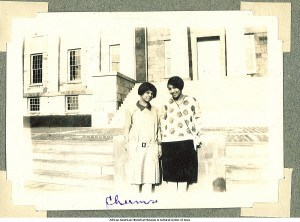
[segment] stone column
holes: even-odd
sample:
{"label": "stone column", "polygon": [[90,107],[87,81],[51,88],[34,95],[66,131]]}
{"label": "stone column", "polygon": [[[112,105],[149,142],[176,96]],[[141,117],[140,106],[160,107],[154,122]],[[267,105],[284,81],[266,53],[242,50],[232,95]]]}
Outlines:
{"label": "stone column", "polygon": [[189,79],[189,68],[188,47],[188,40],[187,27],[185,26],[177,26],[171,28],[171,74],[172,76],[176,75],[179,76],[184,79]]}
{"label": "stone column", "polygon": [[136,68],[135,66],[136,72],[136,80],[139,82],[143,82],[147,80],[147,70],[146,65],[147,67],[146,54],[146,33],[145,28],[136,28],[135,31],[135,62]]}

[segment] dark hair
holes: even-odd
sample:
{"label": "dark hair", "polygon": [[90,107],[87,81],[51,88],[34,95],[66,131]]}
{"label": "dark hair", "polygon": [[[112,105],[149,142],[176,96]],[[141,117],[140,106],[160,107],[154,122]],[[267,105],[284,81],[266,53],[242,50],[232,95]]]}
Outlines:
{"label": "dark hair", "polygon": [[184,82],[181,78],[177,76],[175,76],[171,77],[168,81],[167,86],[170,85],[171,85],[175,88],[177,88],[181,90],[182,90],[184,86]]}
{"label": "dark hair", "polygon": [[157,93],[157,91],[156,87],[152,84],[148,82],[145,82],[141,84],[138,89],[138,95],[140,95],[140,96],[144,94],[147,91],[151,91],[153,94],[153,98],[155,98]]}

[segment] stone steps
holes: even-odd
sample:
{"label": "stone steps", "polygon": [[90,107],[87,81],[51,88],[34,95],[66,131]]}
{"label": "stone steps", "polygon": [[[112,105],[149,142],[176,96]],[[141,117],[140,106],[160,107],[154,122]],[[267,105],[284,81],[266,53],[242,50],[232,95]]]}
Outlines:
{"label": "stone steps", "polygon": [[79,153],[74,153],[61,151],[60,153],[51,153],[53,152],[47,153],[33,153],[32,157],[34,158],[32,159],[49,160],[56,160],[67,161],[72,160],[79,161],[81,160],[86,162],[90,162],[97,163],[97,162],[102,163],[113,162],[113,156],[110,154],[100,154],[98,153],[94,154],[86,153],[82,152],[78,154]]}
{"label": "stone steps", "polygon": [[269,154],[269,152],[267,144],[261,145],[252,144],[252,145],[245,146],[239,145],[231,146],[233,145],[226,145],[226,157],[229,158],[259,158],[259,157],[263,158],[267,158]]}
{"label": "stone steps", "polygon": [[[27,183],[29,187],[35,185],[32,185],[42,183],[41,187],[47,187],[48,190],[56,184],[59,186],[62,185],[69,186],[72,190],[72,187],[100,188],[103,189],[112,189],[114,185],[114,169],[113,142],[101,142],[87,141],[76,143],[78,142],[62,141],[55,141],[52,143],[48,143],[48,141],[33,141],[32,164],[33,169],[32,173],[32,177],[28,179]],[[53,186],[46,186],[47,183]]]}
{"label": "stone steps", "polygon": [[227,156],[224,162],[225,162],[225,164],[229,166],[232,165],[241,165],[239,166],[253,165],[261,167],[265,165],[266,163],[266,158],[265,156],[261,156],[255,155],[257,156],[245,156],[233,157]]}
{"label": "stone steps", "polygon": [[73,186],[100,188],[113,189],[114,185],[114,182],[113,175],[91,175],[84,173],[80,173],[67,171],[45,170],[39,170],[35,169],[37,170],[33,170],[33,177],[28,181],[35,182],[40,182],[55,184],[59,184]]}
{"label": "stone steps", "polygon": [[108,163],[98,162],[78,161],[70,160],[72,161],[62,160],[49,160],[37,159],[33,159],[33,168],[37,170],[42,170],[59,171],[63,169],[64,171],[69,172],[84,173],[90,175],[97,175],[95,176],[104,175],[114,175],[114,166],[113,162],[106,162]]}
{"label": "stone steps", "polygon": [[261,174],[262,176],[262,170],[260,167],[253,165],[248,165],[243,167],[241,166],[234,166],[230,165],[232,166],[226,166],[226,178],[227,180],[244,181],[252,180],[252,181],[256,180],[258,181],[262,179]]}
{"label": "stone steps", "polygon": [[241,192],[245,192],[245,194],[249,193],[249,191],[256,190],[260,190],[260,192],[265,193],[263,192],[268,192],[270,187],[270,180],[265,180],[263,179],[259,180],[255,179],[253,180],[249,179],[239,180],[230,179],[226,179],[226,183],[227,191],[230,192],[235,192],[239,191]]}
{"label": "stone steps", "polygon": [[226,180],[229,181],[228,185],[233,184],[243,184],[247,183],[251,184],[256,183],[263,183],[266,173],[268,169],[268,152],[269,152],[267,143],[263,144],[265,145],[259,144],[252,144],[249,146],[242,146],[234,145],[236,146],[228,145],[226,147],[226,155],[225,166],[226,170],[225,174],[226,176]]}
{"label": "stone steps", "polygon": [[108,142],[102,142],[96,141],[98,142],[85,141],[77,142],[63,141],[59,140],[61,141],[51,141],[51,143],[48,143],[48,141],[33,141],[33,153],[46,152],[44,153],[51,152],[64,152],[69,153],[67,152],[82,153],[91,153],[108,154],[112,154],[113,152],[113,148],[112,141]]}

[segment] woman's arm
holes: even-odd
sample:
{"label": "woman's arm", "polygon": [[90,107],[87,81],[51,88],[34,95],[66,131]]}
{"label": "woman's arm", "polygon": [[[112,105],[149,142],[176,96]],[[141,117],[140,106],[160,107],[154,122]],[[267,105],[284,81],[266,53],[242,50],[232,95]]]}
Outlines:
{"label": "woman's arm", "polygon": [[166,124],[167,114],[167,108],[168,107],[164,106],[160,108],[158,113],[159,131],[159,136],[160,142],[162,141],[163,131]]}
{"label": "woman's arm", "polygon": [[202,130],[203,124],[202,117],[202,113],[199,102],[196,100],[195,99],[195,103],[194,105],[195,109],[194,110],[194,114],[195,126],[197,131],[196,131],[198,136],[200,136]]}
{"label": "woman's arm", "polygon": [[161,146],[162,137],[161,126],[161,113],[160,115],[161,111],[159,110],[157,110],[156,114],[157,118],[156,116],[157,120],[157,131],[156,140],[158,144],[158,157],[161,157],[162,153]]}
{"label": "woman's arm", "polygon": [[127,110],[125,113],[125,117],[124,132],[124,137],[126,142],[130,141],[129,140],[129,134],[131,129],[132,123],[132,118],[131,113]]}

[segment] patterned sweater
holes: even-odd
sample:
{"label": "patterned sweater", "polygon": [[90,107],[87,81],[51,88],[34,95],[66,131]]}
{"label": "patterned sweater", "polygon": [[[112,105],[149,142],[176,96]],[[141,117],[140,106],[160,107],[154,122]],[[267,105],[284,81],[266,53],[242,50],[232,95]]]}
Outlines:
{"label": "patterned sweater", "polygon": [[188,96],[184,96],[184,98],[181,104],[176,103],[173,98],[170,98],[168,102],[163,106],[162,111],[161,120],[161,124],[162,142],[167,142],[188,140],[193,139],[200,131],[200,127],[201,123],[200,120],[201,114],[200,107],[196,99]]}

